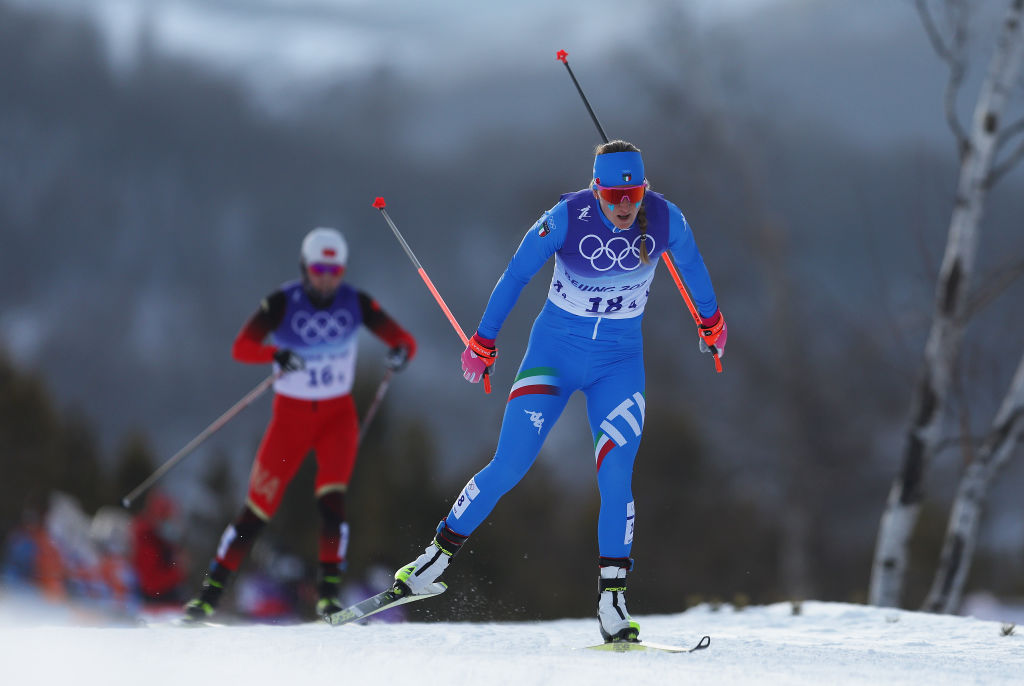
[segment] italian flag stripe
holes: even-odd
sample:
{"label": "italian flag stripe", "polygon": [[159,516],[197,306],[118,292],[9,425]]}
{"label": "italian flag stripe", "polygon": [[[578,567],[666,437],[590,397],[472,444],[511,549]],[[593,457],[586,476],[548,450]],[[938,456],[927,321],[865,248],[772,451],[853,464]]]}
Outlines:
{"label": "italian flag stripe", "polygon": [[559,391],[559,381],[556,368],[548,367],[538,367],[524,370],[518,374],[512,386],[508,400],[524,395],[535,394],[558,395]]}
{"label": "italian flag stripe", "polygon": [[545,376],[558,377],[557,369],[549,367],[538,367],[534,368],[522,370],[515,379],[515,383],[528,377],[535,376]]}
{"label": "italian flag stripe", "polygon": [[559,395],[559,389],[557,386],[545,385],[517,385],[513,387],[508,399],[510,401],[518,397],[531,394]]}
{"label": "italian flag stripe", "polygon": [[599,470],[604,458],[611,449],[617,445],[614,442],[610,437],[603,433],[599,433],[595,443],[595,457],[597,470]]}
{"label": "italian flag stripe", "polygon": [[527,377],[517,381],[512,385],[512,390],[526,386],[547,386],[558,387],[558,377],[546,375],[537,375],[535,376]]}

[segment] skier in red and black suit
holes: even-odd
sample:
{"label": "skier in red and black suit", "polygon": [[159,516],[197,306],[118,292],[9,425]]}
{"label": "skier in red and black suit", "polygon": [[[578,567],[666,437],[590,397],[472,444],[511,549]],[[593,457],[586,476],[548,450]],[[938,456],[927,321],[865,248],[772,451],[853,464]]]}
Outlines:
{"label": "skier in red and black suit", "polygon": [[213,614],[230,575],[237,570],[259,532],[276,512],[285,489],[310,451],[315,451],[317,463],[315,493],[322,524],[319,547],[318,613],[327,614],[341,609],[337,599],[348,542],[349,527],[346,521],[345,497],[356,456],[359,427],[351,392],[355,368],[359,324],[363,324],[390,347],[386,360],[390,369],[399,371],[415,356],[416,340],[385,313],[371,297],[342,282],[347,262],[347,243],[335,229],[316,228],[303,239],[301,253],[302,280],[290,281],[267,297],[238,334],[231,352],[235,360],[258,364],[273,362],[280,374],[276,380],[272,415],[252,467],[246,501],[239,516],[225,530],[199,595],[185,606],[186,619],[201,620]]}

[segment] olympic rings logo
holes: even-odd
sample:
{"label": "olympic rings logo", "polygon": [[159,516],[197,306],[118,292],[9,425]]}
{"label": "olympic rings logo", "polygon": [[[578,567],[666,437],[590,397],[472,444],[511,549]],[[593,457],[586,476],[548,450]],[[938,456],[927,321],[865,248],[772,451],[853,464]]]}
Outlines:
{"label": "olympic rings logo", "polygon": [[[637,236],[631,243],[625,236],[614,236],[605,243],[600,237],[589,233],[580,240],[578,248],[581,257],[588,260],[595,271],[602,272],[617,267],[624,271],[633,271],[641,265],[640,248],[641,236]],[[648,252],[654,252],[654,238],[647,234]]]}
{"label": "olympic rings logo", "polygon": [[296,313],[292,319],[291,324],[292,330],[307,344],[313,344],[321,342],[334,342],[346,336],[351,330],[354,324],[351,314],[345,310],[338,310],[332,313],[325,311],[319,310],[312,313],[301,311]]}

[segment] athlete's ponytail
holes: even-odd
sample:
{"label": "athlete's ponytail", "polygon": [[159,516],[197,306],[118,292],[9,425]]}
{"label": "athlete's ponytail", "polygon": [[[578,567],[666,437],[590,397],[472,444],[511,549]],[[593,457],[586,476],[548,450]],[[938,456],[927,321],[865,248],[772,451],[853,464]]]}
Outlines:
{"label": "athlete's ponytail", "polygon": [[650,261],[647,243],[647,228],[646,205],[646,197],[639,210],[637,216],[637,223],[640,233],[640,259],[643,264],[649,265]]}

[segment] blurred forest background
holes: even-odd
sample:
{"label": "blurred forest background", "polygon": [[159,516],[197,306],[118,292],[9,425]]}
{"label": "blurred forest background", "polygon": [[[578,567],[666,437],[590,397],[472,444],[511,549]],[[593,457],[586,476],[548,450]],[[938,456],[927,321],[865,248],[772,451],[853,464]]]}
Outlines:
{"label": "blurred forest background", "polygon": [[[492,286],[526,230],[561,194],[586,185],[597,135],[555,53],[564,48],[606,131],[641,147],[653,187],[681,206],[696,235],[731,328],[722,376],[698,353],[693,325],[667,274],[657,276],[645,318],[648,416],[633,486],[638,512],[630,606],[634,614],[674,612],[700,600],[765,603],[785,598],[864,601],[878,519],[898,463],[900,430],[920,363],[956,180],[956,149],[943,127],[943,71],[909,2],[778,1],[714,26],[698,21],[682,2],[639,2],[636,23],[620,38],[565,45],[567,34],[545,33],[533,52],[484,48],[489,35],[465,19],[467,72],[424,55],[424,77],[391,56],[395,43],[382,42],[366,65],[315,78],[264,82],[205,59],[161,49],[158,14],[145,16],[125,58],[91,14],[0,0],[0,431],[0,539],[16,529],[28,508],[59,492],[72,495],[88,516],[119,499],[268,373],[230,361],[230,342],[263,296],[297,273],[299,241],[315,225],[339,227],[350,243],[349,281],[373,296],[420,340],[420,355],[392,384],[362,449],[350,493],[350,574],[357,579],[376,563],[394,569],[426,542],[466,480],[493,452],[505,395],[549,283],[546,269],[527,287],[502,333],[493,396],[460,380],[459,342],[370,202],[384,195],[393,218],[465,329],[474,329]],[[451,598],[414,612],[463,619],[525,619],[591,615],[594,610],[597,500],[591,442],[580,398],[574,398],[525,481],[503,500],[446,576]],[[196,588],[223,528],[241,504],[252,456],[270,412],[266,397],[213,437],[159,485],[178,502],[189,590]],[[1018,279],[978,315],[962,363],[950,439],[981,432],[1005,390],[1024,341],[1024,285]],[[1017,459],[996,485],[969,587],[1007,596],[1024,594],[1024,468]],[[306,464],[242,575],[289,555],[312,567],[317,546],[312,464]],[[907,589],[906,606],[919,606],[931,579],[963,453],[954,439],[933,466]],[[990,198],[978,258],[979,284],[1023,252],[1024,174],[1017,169]],[[365,336],[355,397],[365,409],[383,373],[383,345]],[[979,12],[970,84],[979,81],[1002,2],[987,2]]]}

